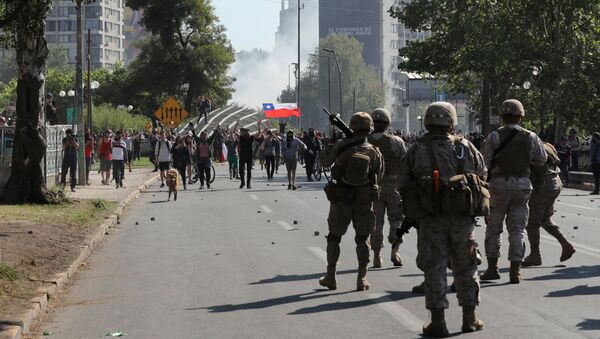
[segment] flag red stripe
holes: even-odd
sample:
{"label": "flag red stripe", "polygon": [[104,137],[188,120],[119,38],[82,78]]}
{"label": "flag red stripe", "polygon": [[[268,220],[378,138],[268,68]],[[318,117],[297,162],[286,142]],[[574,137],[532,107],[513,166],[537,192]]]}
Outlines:
{"label": "flag red stripe", "polygon": [[281,108],[279,109],[269,110],[265,111],[265,117],[268,118],[287,118],[293,116],[298,117],[302,116],[299,108],[293,109]]}

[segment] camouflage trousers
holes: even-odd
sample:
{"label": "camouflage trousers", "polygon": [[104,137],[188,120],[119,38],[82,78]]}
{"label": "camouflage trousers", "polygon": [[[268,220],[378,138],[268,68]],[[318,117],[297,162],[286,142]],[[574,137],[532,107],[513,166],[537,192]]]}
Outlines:
{"label": "camouflage trousers", "polygon": [[559,227],[551,218],[554,213],[554,203],[560,194],[560,190],[554,191],[542,191],[534,190],[529,201],[529,217],[526,229],[531,248],[534,249],[538,249],[540,241],[540,227],[541,227],[556,238],[561,235]]}
{"label": "camouflage trousers", "polygon": [[522,261],[525,253],[525,230],[527,223],[529,211],[528,202],[531,195],[531,190],[522,189],[520,190],[509,190],[499,189],[492,186],[490,191],[491,197],[490,201],[491,205],[490,217],[486,218],[487,224],[485,238],[485,251],[487,257],[499,258],[502,239],[503,227],[504,221],[506,221],[506,227],[509,234],[509,242],[508,261]]}
{"label": "camouflage trousers", "polygon": [[346,232],[351,222],[355,230],[355,234],[356,252],[359,265],[366,265],[370,262],[369,255],[370,255],[369,236],[374,226],[375,218],[371,203],[357,202],[338,201],[336,202],[331,202],[328,219],[329,234],[328,236],[327,253],[328,265],[335,265],[339,257],[340,249],[339,245],[342,237]]}
{"label": "camouflage trousers", "polygon": [[436,217],[426,217],[419,220],[417,265],[424,273],[425,282],[424,286],[426,297],[426,309],[447,309],[449,305],[446,295],[447,289],[447,266],[450,258],[458,300],[460,306],[477,306],[480,301],[479,293],[480,289],[479,280],[477,273],[477,244],[474,239],[474,222],[471,216],[440,216]]}
{"label": "camouflage trousers", "polygon": [[396,187],[382,186],[379,200],[375,201],[373,204],[376,219],[374,228],[371,234],[370,243],[373,250],[377,252],[381,250],[384,246],[384,235],[383,233],[385,221],[385,215],[387,211],[387,216],[390,227],[388,240],[393,243],[396,239],[396,229],[400,229],[403,219],[401,197]]}

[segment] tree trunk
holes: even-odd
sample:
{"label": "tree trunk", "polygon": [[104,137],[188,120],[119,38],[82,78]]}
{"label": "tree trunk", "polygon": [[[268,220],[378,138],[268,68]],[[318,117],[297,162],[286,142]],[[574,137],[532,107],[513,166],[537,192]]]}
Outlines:
{"label": "tree trunk", "polygon": [[33,203],[40,204],[48,203],[48,192],[43,175],[42,164],[47,146],[46,141],[45,128],[43,124],[43,89],[45,73],[45,67],[48,54],[48,50],[43,28],[36,32],[18,31],[16,42],[16,59],[19,70],[19,76],[17,86],[17,99],[16,110],[17,118],[10,178],[5,187],[4,202],[11,204]]}
{"label": "tree trunk", "polygon": [[491,89],[490,81],[486,78],[484,78],[482,88],[482,105],[481,114],[482,134],[486,135],[491,132],[490,127],[491,103],[490,93]]}

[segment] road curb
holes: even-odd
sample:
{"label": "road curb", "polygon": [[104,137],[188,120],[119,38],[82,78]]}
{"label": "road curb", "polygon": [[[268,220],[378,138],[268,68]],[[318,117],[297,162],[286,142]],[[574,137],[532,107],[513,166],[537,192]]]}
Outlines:
{"label": "road curb", "polygon": [[50,284],[37,290],[41,295],[31,300],[31,308],[28,310],[16,320],[3,321],[3,325],[0,329],[0,339],[19,339],[24,334],[28,332],[33,321],[38,317],[40,313],[46,310],[50,299],[58,294],[61,288],[65,286],[85,261],[105,238],[108,234],[108,230],[116,224],[125,210],[134,200],[138,198],[142,191],[158,180],[159,176],[155,175],[140,185],[129,194],[115,209],[113,213],[109,216],[107,220],[98,226],[98,231],[92,236],[87,238],[81,246],[81,252],[66,271],[56,275],[54,279],[45,282]]}

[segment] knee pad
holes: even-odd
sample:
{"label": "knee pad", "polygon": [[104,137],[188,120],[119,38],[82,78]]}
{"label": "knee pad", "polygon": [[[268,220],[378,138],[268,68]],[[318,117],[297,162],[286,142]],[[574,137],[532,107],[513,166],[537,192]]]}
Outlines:
{"label": "knee pad", "polygon": [[355,237],[355,243],[357,244],[365,242],[369,237],[369,235],[368,234],[364,235],[358,235],[358,233]]}
{"label": "knee pad", "polygon": [[338,235],[335,235],[330,232],[326,237],[327,238],[327,242],[329,243],[333,242],[334,243],[338,243],[338,245],[341,241],[341,239],[342,237]]}

